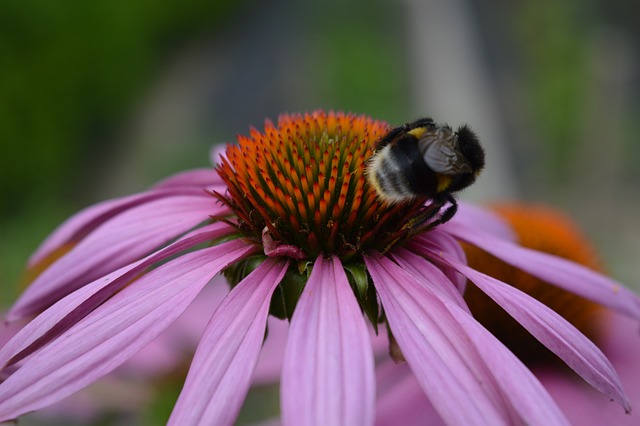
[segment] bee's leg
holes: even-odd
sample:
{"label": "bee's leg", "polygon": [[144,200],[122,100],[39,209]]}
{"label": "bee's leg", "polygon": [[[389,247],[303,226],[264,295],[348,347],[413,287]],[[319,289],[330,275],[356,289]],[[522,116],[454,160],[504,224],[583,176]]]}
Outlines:
{"label": "bee's leg", "polygon": [[[448,221],[455,215],[458,209],[458,204],[454,197],[449,193],[442,193],[433,198],[431,204],[427,207],[423,209],[420,213],[407,223],[406,227],[416,231],[409,234],[413,235],[424,232]],[[437,216],[439,213],[448,202],[449,204],[439,216]]]}
{"label": "bee's leg", "polygon": [[392,129],[377,142],[376,147],[375,145],[376,150],[380,150],[392,142],[402,134],[419,127],[431,127],[435,126],[434,121],[429,117],[419,119],[411,123],[407,123],[401,126],[396,127]]}
{"label": "bee's leg", "polygon": [[[449,221],[457,212],[458,205],[455,199],[451,194],[443,193],[433,198],[431,203],[423,208],[419,213],[408,221],[401,229],[401,235],[396,238],[387,246],[383,252],[387,251],[396,245],[401,245],[417,235],[421,234]],[[447,203],[451,204],[438,216],[438,214]]]}
{"label": "bee's leg", "polygon": [[432,219],[436,218],[439,211],[442,206],[436,203],[432,203],[432,204],[428,206],[423,208],[417,215],[410,220],[408,222],[403,228],[416,229],[426,226],[430,225],[434,221]]}
{"label": "bee's leg", "polygon": [[396,245],[401,245],[413,237],[429,230],[439,223],[438,213],[442,207],[442,203],[434,201],[427,206],[424,206],[415,216],[408,220],[400,230],[396,238],[392,238],[390,244],[384,249],[383,253],[387,251],[392,247]]}
{"label": "bee's leg", "polygon": [[430,118],[428,117],[424,117],[426,118],[421,118],[414,121],[415,122],[408,123],[403,126],[404,131],[409,131],[417,128],[424,127],[433,128],[435,125],[434,121]]}
{"label": "bee's leg", "polygon": [[450,206],[445,209],[438,220],[438,224],[443,224],[449,221],[456,213],[458,209],[458,204],[454,197],[449,193],[444,193],[438,196],[439,202],[443,206],[445,202],[449,202]]}
{"label": "bee's leg", "polygon": [[405,126],[401,126],[395,128],[391,130],[378,141],[375,147],[376,150],[380,150],[397,138],[401,134],[406,131]]}

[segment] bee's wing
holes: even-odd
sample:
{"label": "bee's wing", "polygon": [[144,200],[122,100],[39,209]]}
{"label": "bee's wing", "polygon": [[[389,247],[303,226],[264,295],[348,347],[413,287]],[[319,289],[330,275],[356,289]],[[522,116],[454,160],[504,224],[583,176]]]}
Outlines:
{"label": "bee's wing", "polygon": [[452,134],[452,137],[444,138],[440,137],[428,138],[424,138],[420,141],[425,149],[423,155],[424,161],[434,172],[446,175],[454,175],[466,173],[470,173],[472,170],[466,159],[456,148],[456,138]]}

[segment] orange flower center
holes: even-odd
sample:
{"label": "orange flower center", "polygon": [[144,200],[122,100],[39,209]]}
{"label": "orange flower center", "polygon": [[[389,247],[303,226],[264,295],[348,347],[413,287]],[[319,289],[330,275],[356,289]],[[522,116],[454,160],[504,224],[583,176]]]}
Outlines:
{"label": "orange flower center", "polygon": [[388,124],[363,116],[339,113],[315,112],[303,115],[281,115],[276,126],[267,120],[263,132],[251,128],[249,136],[238,136],[238,145],[230,145],[217,171],[228,187],[228,194],[218,196],[235,211],[238,219],[238,229],[247,237],[263,245],[267,255],[274,253],[300,259],[313,259],[321,253],[337,255],[346,260],[370,248],[383,251],[408,232],[407,223],[423,208],[424,200],[399,205],[389,206],[380,201],[364,176],[365,164],[374,151],[376,142],[389,130]]}

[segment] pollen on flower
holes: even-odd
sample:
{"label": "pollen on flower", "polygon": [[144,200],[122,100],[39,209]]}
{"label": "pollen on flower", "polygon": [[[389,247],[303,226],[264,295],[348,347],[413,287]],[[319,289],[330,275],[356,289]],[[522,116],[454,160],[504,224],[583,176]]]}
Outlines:
{"label": "pollen on flower", "polygon": [[314,112],[309,114],[281,115],[277,124],[266,121],[263,132],[252,127],[248,136],[239,136],[237,145],[229,145],[217,171],[228,187],[228,193],[217,195],[234,210],[238,219],[238,229],[249,238],[261,244],[264,228],[268,229],[271,243],[297,247],[311,259],[321,253],[332,254],[347,258],[369,248],[383,251],[409,231],[402,227],[423,208],[424,199],[418,199],[414,202],[391,206],[381,203],[364,176],[365,164],[374,151],[376,143],[389,129],[388,124],[360,115],[337,113]]}

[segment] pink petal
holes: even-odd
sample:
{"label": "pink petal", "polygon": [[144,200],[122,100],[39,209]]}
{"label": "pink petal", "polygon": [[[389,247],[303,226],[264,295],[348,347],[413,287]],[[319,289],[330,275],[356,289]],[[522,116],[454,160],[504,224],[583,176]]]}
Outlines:
{"label": "pink petal", "polygon": [[[221,223],[215,223],[196,230],[178,241],[138,262],[136,262],[98,279],[65,297],[41,314],[19,331],[13,339],[0,349],[0,368],[10,363],[18,361],[46,344],[58,335],[65,331],[126,285],[133,279],[149,267],[159,262],[204,242],[224,236],[232,230],[228,225]],[[227,245],[220,247],[220,253],[225,254]]]}
{"label": "pink petal", "polygon": [[233,423],[240,409],[251,382],[251,376],[257,360],[264,336],[271,295],[288,269],[288,262],[268,259],[236,286],[222,302],[211,319],[198,347],[183,389],[169,421],[169,425],[195,425],[202,424],[229,425]]}
{"label": "pink petal", "polygon": [[186,358],[192,356],[203,334],[212,312],[218,307],[221,302],[228,294],[230,290],[228,283],[223,275],[219,274],[212,279],[198,295],[182,315],[157,338],[141,350],[118,369],[113,375],[124,375],[138,379],[146,379],[154,376],[174,374],[177,369],[182,369]]}
{"label": "pink petal", "polygon": [[201,188],[209,190],[222,187],[224,183],[216,171],[212,168],[205,168],[201,169],[194,169],[178,173],[163,180],[155,184],[153,188],[156,189],[161,189],[181,187],[192,187]]}
{"label": "pink petal", "polygon": [[[0,421],[13,419],[27,412],[51,405],[93,382],[113,370],[151,341],[180,315],[212,277],[230,263],[243,257],[253,249],[241,241],[232,241],[226,246],[217,246],[186,254],[153,270],[119,292],[47,346],[32,356],[0,386]],[[228,253],[220,257],[221,247]]]}
{"label": "pink petal", "polygon": [[440,415],[447,423],[464,425],[489,424],[501,424],[510,418],[510,411],[480,358],[470,346],[467,338],[456,322],[433,294],[414,277],[386,258],[365,256],[365,262],[373,280],[383,305],[389,325],[406,359],[422,388]]}
{"label": "pink petal", "polygon": [[489,234],[478,229],[462,229],[454,225],[447,227],[447,231],[457,238],[475,245],[500,259],[549,283],[637,319],[640,319],[640,297],[614,280],[568,260],[552,255],[523,247],[513,243],[496,238]]}
{"label": "pink petal", "polygon": [[[59,335],[58,327],[64,332],[77,322],[78,318],[72,315],[80,305],[104,287],[109,286],[117,279],[139,264],[135,263],[126,268],[122,268],[68,295],[46,310],[22,328],[10,341],[0,349],[0,368],[4,368],[21,360],[46,344]],[[87,312],[83,312],[84,316]]]}
{"label": "pink petal", "polygon": [[[414,353],[415,342],[402,343],[400,337],[396,336],[408,361],[423,389],[429,396],[440,416],[447,422],[453,424],[500,424],[504,422],[521,423],[512,417],[516,414],[527,424],[539,424],[543,425],[566,424],[566,420],[554,402],[529,370],[493,336],[456,303],[446,298],[446,293],[434,292],[422,302],[418,308],[431,313],[443,328],[444,334],[460,351],[461,356],[466,358],[465,362],[472,370],[481,388],[463,398],[458,397],[454,394],[449,394],[449,400],[445,399],[444,404],[465,401],[464,406],[450,407],[449,410],[465,411],[466,403],[474,399],[479,400],[485,393],[491,397],[480,410],[480,413],[460,423],[460,417],[465,414],[446,412],[443,408],[442,403],[430,397],[436,392],[422,384],[425,380],[424,374],[431,374],[440,368],[420,358],[420,349]],[[401,280],[402,291],[394,290],[395,294],[401,296],[403,291],[414,297],[426,296],[432,286],[421,285],[407,278],[402,269],[387,260],[375,259],[380,261],[380,267],[386,268],[387,277],[381,276],[390,281],[394,276]],[[495,419],[488,421],[482,417],[492,411],[491,404],[497,404],[496,409],[508,401],[509,405],[500,409],[504,418],[499,421]],[[452,383],[456,376],[461,374],[460,367],[451,370],[449,379]],[[429,323],[423,319],[419,324],[424,327]],[[386,310],[389,306],[380,292]],[[389,316],[390,326],[394,326]],[[377,287],[380,291],[378,283],[374,277]],[[450,356],[442,359],[452,360]],[[406,308],[412,309],[407,303]]]}
{"label": "pink petal", "polygon": [[[17,322],[9,324],[9,323],[4,322],[0,324],[0,347],[4,346],[7,342],[11,340],[19,331],[23,325],[23,324]],[[0,366],[0,384],[8,377],[13,373],[14,368],[2,369]]]}
{"label": "pink petal", "polygon": [[[467,264],[466,255],[459,242],[450,235],[438,229],[435,229],[431,231],[417,236],[412,240],[424,244],[428,244],[437,245],[442,251],[447,253],[455,258],[463,264]],[[445,267],[441,270],[447,277],[450,280],[455,283],[461,294],[464,294],[466,288],[467,278],[450,268]]]}
{"label": "pink petal", "polygon": [[433,289],[444,292],[448,298],[458,304],[464,310],[471,313],[459,289],[453,286],[451,281],[445,273],[429,261],[422,257],[403,248],[398,248],[393,250],[392,255],[398,264],[406,271],[411,273],[421,281],[436,282],[438,286]]}
{"label": "pink petal", "polygon": [[481,229],[495,237],[511,241],[517,241],[517,236],[509,224],[492,211],[470,203],[462,201],[458,201],[459,208],[455,216],[448,222],[442,225],[441,229],[447,230],[451,225],[465,232],[469,230]]}
{"label": "pink petal", "polygon": [[33,266],[57,248],[67,243],[77,242],[102,223],[125,210],[159,198],[178,195],[200,195],[204,189],[224,192],[224,184],[217,174],[213,169],[197,169],[176,174],[156,184],[152,190],[133,195],[105,201],[86,208],[72,216],[54,231],[41,245],[31,257],[29,261],[29,266]]}
{"label": "pink petal", "polygon": [[521,324],[535,337],[557,355],[590,384],[621,404],[626,411],[630,411],[630,405],[624,393],[618,376],[608,360],[601,351],[578,330],[555,312],[543,304],[519,290],[494,278],[486,275],[434,251],[426,251],[433,258],[439,258],[453,268],[464,274],[482,290]]}
{"label": "pink petal", "polygon": [[[436,229],[415,237],[419,239],[425,239],[434,243],[440,247],[444,251],[452,256],[465,265],[467,262],[465,253],[459,242],[448,234],[438,229]],[[467,282],[466,277],[448,268],[443,268],[443,272],[450,280],[456,284],[461,294],[464,294]]]}
{"label": "pink petal", "polygon": [[[556,369],[541,368],[535,373],[567,415],[572,424],[587,426],[613,425],[618,426],[636,426],[640,424],[640,411],[634,410],[626,415],[617,404],[613,403],[585,383],[578,381],[572,376]],[[607,317],[600,324],[602,328],[602,349],[620,374],[625,390],[631,401],[632,405],[640,403],[640,364],[638,360],[640,356],[640,338],[637,321],[615,314]]]}
{"label": "pink petal", "polygon": [[85,208],[68,219],[49,235],[29,259],[28,265],[32,267],[43,260],[58,248],[66,244],[78,242],[96,228],[108,220],[124,211],[157,199],[180,195],[203,195],[203,190],[197,188],[174,187],[166,189],[146,191],[141,193],[105,201]]}
{"label": "pink petal", "polygon": [[67,253],[39,275],[24,292],[9,312],[7,319],[11,320],[36,313],[73,291],[94,280],[136,260],[206,220],[223,209],[212,197],[205,194],[197,196],[175,196],[152,201],[128,210],[104,223]]}
{"label": "pink petal", "polygon": [[218,274],[207,284],[180,317],[175,321],[152,342],[146,346],[132,357],[115,372],[114,376],[124,375],[138,379],[145,379],[174,374],[177,369],[183,369],[185,358],[192,357],[208,323],[211,318],[211,312],[215,310],[229,293],[229,284],[222,274]]}
{"label": "pink petal", "polygon": [[339,259],[335,256],[328,260],[321,255],[316,261],[311,274],[298,303],[291,322],[288,344],[286,349],[281,390],[283,425],[373,425],[375,397],[374,366],[369,334],[363,316]]}
{"label": "pink petal", "polygon": [[[569,425],[564,415],[560,410],[555,402],[538,380],[524,364],[489,332],[470,316],[465,313],[456,316],[463,330],[464,329],[502,389],[503,393],[523,420],[519,423],[535,425]],[[457,308],[452,305],[448,305],[452,312]]]}

